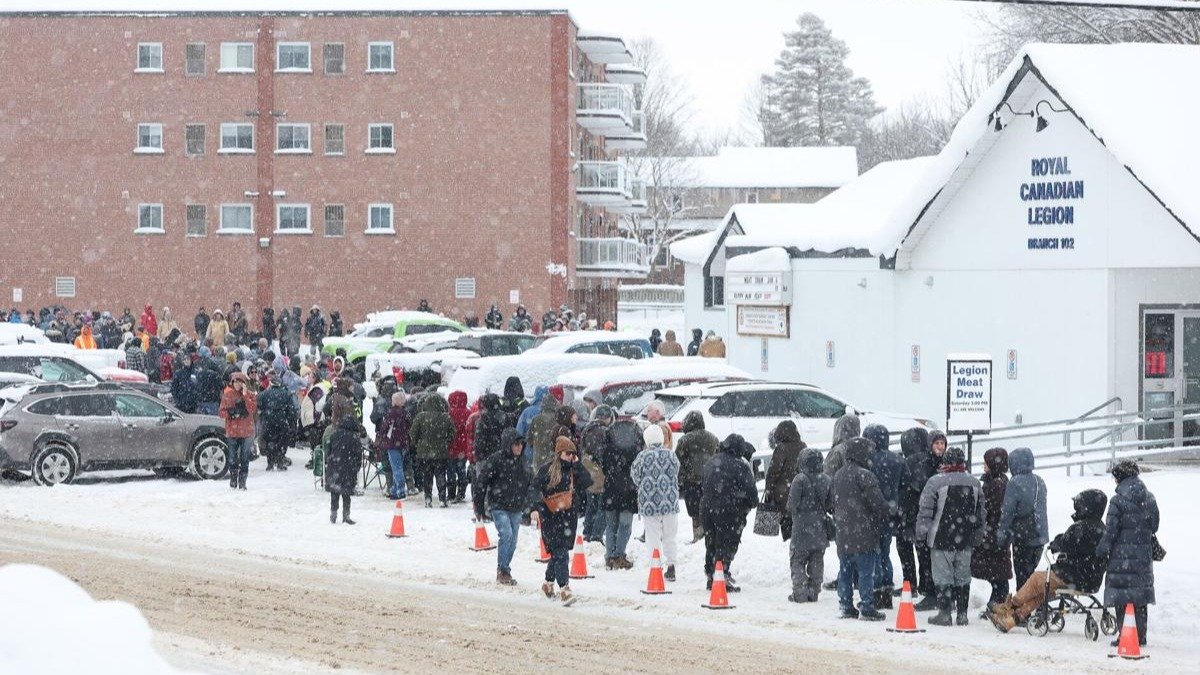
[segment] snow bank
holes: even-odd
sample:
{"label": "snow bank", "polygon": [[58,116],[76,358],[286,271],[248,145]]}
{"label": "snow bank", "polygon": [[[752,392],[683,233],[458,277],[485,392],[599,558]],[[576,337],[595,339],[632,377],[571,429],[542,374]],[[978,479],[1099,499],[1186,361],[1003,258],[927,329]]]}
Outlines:
{"label": "snow bank", "polygon": [[0,672],[26,675],[80,673],[91,675],[141,675],[176,673],[152,648],[152,629],[137,608],[127,603],[115,601],[97,601],[71,580],[48,568],[32,565],[12,564],[0,567],[0,624]]}

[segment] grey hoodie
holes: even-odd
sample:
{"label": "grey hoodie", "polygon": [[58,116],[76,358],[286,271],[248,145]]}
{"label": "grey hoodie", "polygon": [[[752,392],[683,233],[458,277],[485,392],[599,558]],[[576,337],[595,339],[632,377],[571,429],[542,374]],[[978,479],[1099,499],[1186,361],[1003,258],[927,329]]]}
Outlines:
{"label": "grey hoodie", "polygon": [[1035,462],[1032,451],[1028,448],[1019,448],[1009,453],[1009,468],[1012,476],[1008,482],[997,529],[997,540],[1001,545],[1009,543],[1021,547],[1040,547],[1048,543],[1047,490],[1042,478],[1033,473]]}
{"label": "grey hoodie", "polygon": [[861,423],[857,415],[847,414],[839,418],[835,423],[831,443],[831,448],[824,461],[824,472],[832,478],[845,463],[843,442],[861,435]]}

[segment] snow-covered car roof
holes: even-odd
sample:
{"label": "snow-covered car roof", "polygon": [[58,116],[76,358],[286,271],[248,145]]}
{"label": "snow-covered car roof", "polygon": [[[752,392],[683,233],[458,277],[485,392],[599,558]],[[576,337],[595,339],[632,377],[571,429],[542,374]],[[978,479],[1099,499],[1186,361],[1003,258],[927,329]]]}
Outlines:
{"label": "snow-covered car roof", "polygon": [[473,401],[484,393],[490,392],[502,395],[507,377],[514,376],[520,378],[526,397],[531,397],[535,386],[549,386],[555,384],[560,375],[574,370],[626,365],[630,360],[617,356],[593,354],[536,354],[528,351],[519,355],[480,358],[460,363],[446,384],[447,391],[461,390],[467,393],[469,401]]}
{"label": "snow-covered car roof", "polygon": [[825,392],[821,388],[811,384],[787,382],[753,381],[751,382],[714,382],[689,384],[660,390],[657,394],[690,398],[699,397],[717,397],[729,391],[745,391],[785,389],[789,388],[814,390]]}
{"label": "snow-covered car roof", "polygon": [[432,345],[442,345],[455,343],[463,333],[449,330],[432,333],[426,333],[407,336],[392,342],[419,352]]}
{"label": "snow-covered car roof", "polygon": [[24,324],[0,323],[0,345],[13,345],[27,343],[34,343],[45,344],[50,342],[41,329]]}
{"label": "snow-covered car roof", "polygon": [[448,349],[439,351],[394,353],[376,353],[367,355],[365,365],[365,374],[368,379],[374,379],[378,370],[378,376],[386,376],[391,374],[391,369],[395,367],[410,369],[427,367],[432,368],[448,359],[457,361],[480,358],[478,354],[469,350]]}
{"label": "snow-covered car roof", "polygon": [[565,331],[546,334],[539,338],[539,343],[529,350],[529,354],[535,352],[540,354],[561,353],[577,345],[604,342],[646,341],[646,337],[640,334],[631,332],[597,331]]}
{"label": "snow-covered car roof", "polygon": [[374,312],[367,315],[362,323],[383,324],[393,324],[403,321],[429,321],[433,320],[448,321],[453,321],[455,320],[434,313],[408,310],[385,310],[387,311]]}
{"label": "snow-covered car roof", "polygon": [[671,357],[634,361],[626,365],[576,370],[560,375],[557,384],[586,390],[597,389],[616,383],[679,379],[714,379],[747,381],[755,379],[753,375],[739,368],[730,365],[723,360],[697,357]]}

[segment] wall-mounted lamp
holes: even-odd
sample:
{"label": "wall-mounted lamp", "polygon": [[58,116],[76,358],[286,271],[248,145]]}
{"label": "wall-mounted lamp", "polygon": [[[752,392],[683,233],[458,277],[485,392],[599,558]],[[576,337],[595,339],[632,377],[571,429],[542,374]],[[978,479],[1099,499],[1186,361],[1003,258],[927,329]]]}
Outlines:
{"label": "wall-mounted lamp", "polygon": [[250,110],[245,112],[245,116],[250,117],[256,117],[260,116],[260,112],[257,110]]}
{"label": "wall-mounted lamp", "polygon": [[286,191],[282,190],[274,190],[269,194],[275,198],[282,198],[286,196]]}
{"label": "wall-mounted lamp", "polygon": [[258,191],[250,191],[248,190],[244,192],[244,196],[248,198],[252,197],[256,197],[260,195]]}
{"label": "wall-mounted lamp", "polygon": [[288,114],[284,111],[270,110],[269,114],[274,117],[284,117]]}
{"label": "wall-mounted lamp", "polygon": [[270,244],[270,237],[264,237],[259,239],[258,241],[260,248],[268,248]]}
{"label": "wall-mounted lamp", "polygon": [[1051,111],[1060,113],[1068,112],[1068,109],[1058,109],[1048,100],[1043,99],[1037,102],[1032,110],[1026,111],[1017,111],[1007,102],[1000,104],[989,116],[989,121],[992,125],[995,132],[1001,132],[1006,125],[1002,122],[1001,110],[1006,107],[1013,116],[1028,116],[1035,120],[1035,132],[1041,132],[1049,126],[1048,120],[1040,113],[1040,108],[1044,103]]}

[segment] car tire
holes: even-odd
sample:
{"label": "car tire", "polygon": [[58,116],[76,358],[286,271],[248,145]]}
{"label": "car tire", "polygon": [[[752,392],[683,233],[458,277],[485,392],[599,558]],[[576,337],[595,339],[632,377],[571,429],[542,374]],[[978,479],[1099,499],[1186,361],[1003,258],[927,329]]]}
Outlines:
{"label": "car tire", "polygon": [[67,443],[60,441],[50,441],[35,456],[32,463],[32,477],[36,484],[43,486],[52,486],[60,484],[68,484],[73,481],[77,473],[78,465],[74,449]]}
{"label": "car tire", "polygon": [[194,477],[203,480],[218,480],[227,476],[229,468],[228,448],[225,442],[219,438],[209,437],[198,441],[193,448],[192,456],[189,466],[190,471]]}

